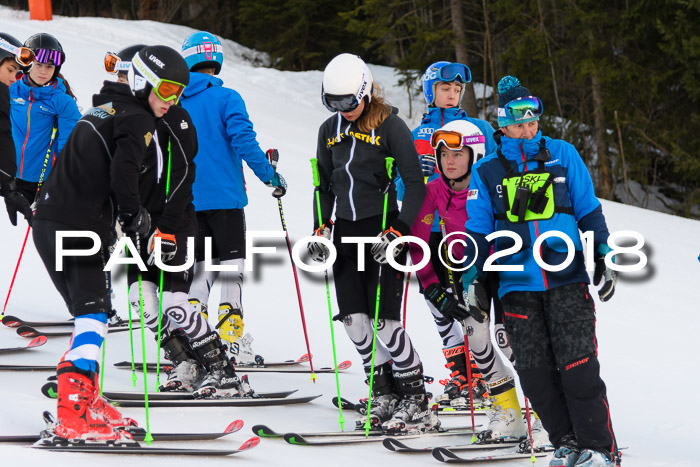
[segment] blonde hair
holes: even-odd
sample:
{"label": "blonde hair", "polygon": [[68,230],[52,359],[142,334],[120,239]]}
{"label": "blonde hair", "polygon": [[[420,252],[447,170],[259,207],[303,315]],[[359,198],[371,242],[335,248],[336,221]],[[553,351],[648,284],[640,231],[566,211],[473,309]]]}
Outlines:
{"label": "blonde hair", "polygon": [[360,131],[367,132],[377,129],[392,112],[392,108],[384,99],[381,87],[375,82],[373,85],[372,94],[372,98],[362,114],[357,121],[357,126]]}

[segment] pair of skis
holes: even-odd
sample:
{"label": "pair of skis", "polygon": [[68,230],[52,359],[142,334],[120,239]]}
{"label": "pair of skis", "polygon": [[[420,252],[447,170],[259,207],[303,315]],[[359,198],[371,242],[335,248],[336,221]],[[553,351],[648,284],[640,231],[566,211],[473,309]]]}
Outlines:
{"label": "pair of skis", "polygon": [[[239,363],[235,364],[236,370],[247,373],[262,372],[289,373],[311,373],[311,369],[300,365],[309,361],[309,356],[306,354],[296,360],[289,360],[277,362],[266,362],[262,364],[255,364]],[[132,363],[127,361],[124,361],[113,364],[116,368],[132,370]],[[314,368],[314,373],[334,373],[336,369],[331,367]],[[352,362],[348,360],[340,363],[337,368],[338,371],[344,371],[351,367]],[[146,370],[149,372],[155,372],[157,363],[153,362],[146,362]],[[143,371],[143,363],[139,362],[134,362],[133,369],[137,371]],[[159,365],[162,372],[166,367],[170,367],[170,362],[166,362]]]}
{"label": "pair of skis", "polygon": [[[552,449],[539,451],[532,454],[528,452],[522,453],[518,451],[519,442],[510,442],[486,444],[468,444],[448,446],[426,447],[413,447],[395,438],[388,438],[383,441],[383,446],[392,452],[416,454],[431,454],[436,459],[444,463],[463,464],[487,462],[495,462],[507,460],[522,459],[527,459],[533,457],[546,457]],[[454,453],[463,451],[504,451],[493,454],[473,457],[463,457]]]}
{"label": "pair of skis", "polygon": [[265,425],[255,425],[252,429],[255,434],[261,438],[278,439],[284,439],[288,444],[311,446],[322,446],[352,444],[375,442],[380,442],[386,439],[397,437],[404,439],[422,438],[426,437],[463,436],[469,436],[474,435],[470,427],[462,427],[440,428],[436,430],[422,433],[399,435],[391,435],[385,434],[380,430],[372,430],[366,436],[364,430],[342,431],[314,432],[278,432]]}
{"label": "pair of skis", "polygon": [[[55,451],[70,452],[124,454],[159,455],[225,456],[247,451],[257,446],[261,440],[257,436],[249,439],[236,449],[167,448],[141,446],[137,441],[143,441],[146,435],[145,430],[135,427],[130,427],[126,430],[132,435],[134,442],[116,443],[109,444],[105,443],[93,443],[83,440],[65,441],[58,444],[51,443],[48,438],[43,438],[39,435],[14,435],[0,436],[0,443],[38,443],[31,446],[37,449]],[[150,433],[154,441],[199,441],[219,439],[228,436],[241,430],[243,426],[243,420],[235,420],[220,432]],[[55,423],[52,415],[48,412],[44,412],[44,419],[50,427]],[[42,438],[47,444],[41,445]]]}

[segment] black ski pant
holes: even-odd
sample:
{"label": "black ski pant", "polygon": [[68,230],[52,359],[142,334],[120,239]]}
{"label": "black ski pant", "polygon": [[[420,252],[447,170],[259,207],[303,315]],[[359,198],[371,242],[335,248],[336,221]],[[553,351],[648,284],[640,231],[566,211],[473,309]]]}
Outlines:
{"label": "black ski pant", "polygon": [[[33,238],[38,252],[56,288],[64,300],[70,313],[75,316],[97,313],[110,313],[112,309],[111,304],[111,286],[109,272],[103,271],[106,262],[105,245],[105,239],[102,239],[100,248],[96,254],[89,256],[63,256],[62,271],[57,271],[56,256],[56,231],[75,231],[79,229],[53,221],[42,219],[35,219],[32,224]],[[63,239],[63,249],[90,249],[93,245],[92,240],[84,237],[80,238],[71,237]]]}
{"label": "black ski pant", "polygon": [[[377,284],[380,271],[380,267],[370,254],[371,244],[365,246],[360,250],[364,260],[364,271],[359,271],[358,258],[358,245],[354,243],[341,243],[342,237],[375,237],[382,231],[382,215],[355,221],[336,219],[334,226],[333,240],[337,253],[337,257],[333,267],[334,280],[337,300],[340,312],[334,319],[339,320],[350,314],[363,313],[374,319],[376,302]],[[379,313],[380,319],[400,320],[404,273],[396,270],[387,263],[381,267],[381,282]],[[407,248],[406,244],[401,254],[395,260],[400,264],[405,264]],[[398,216],[398,212],[387,213],[387,224]]]}
{"label": "black ski pant", "polygon": [[605,385],[600,376],[595,330],[595,308],[586,283],[575,283],[540,292],[510,292],[503,297],[506,327],[515,358],[515,364],[525,396],[529,399],[547,431],[554,446],[558,447],[562,437],[570,433],[575,433],[580,448],[590,448],[612,452],[617,450],[611,420]]}

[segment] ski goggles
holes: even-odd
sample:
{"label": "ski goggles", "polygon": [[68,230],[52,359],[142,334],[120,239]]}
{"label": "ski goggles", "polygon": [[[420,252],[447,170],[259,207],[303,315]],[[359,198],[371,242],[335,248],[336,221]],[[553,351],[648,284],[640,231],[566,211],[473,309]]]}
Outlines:
{"label": "ski goggles", "polygon": [[111,74],[115,74],[121,72],[128,72],[131,66],[131,62],[127,61],[122,61],[115,53],[109,52],[105,55],[104,62],[105,71]]}
{"label": "ski goggles", "polygon": [[466,146],[474,144],[485,144],[485,138],[483,134],[464,136],[460,133],[454,131],[436,130],[431,137],[431,145],[433,149],[437,149],[440,144],[444,144],[448,149],[455,150],[459,150]]}
{"label": "ski goggles", "polygon": [[543,105],[540,99],[534,96],[525,96],[509,102],[502,108],[498,108],[498,117],[504,117],[511,118],[517,121],[522,119],[539,117],[543,112]]}
{"label": "ski goggles", "polygon": [[140,58],[138,54],[133,57],[131,66],[133,66],[146,80],[151,85],[153,90],[157,97],[166,102],[173,101],[177,103],[183,92],[186,86],[187,85],[170,80],[159,78]]}
{"label": "ski goggles", "polygon": [[39,48],[34,51],[35,59],[37,62],[45,64],[52,64],[56,66],[56,67],[61,66],[64,60],[64,54],[57,50],[43,49]]}
{"label": "ski goggles", "polygon": [[325,107],[332,112],[349,112],[355,110],[359,106],[360,102],[355,95],[351,94],[343,95],[322,94],[322,96],[322,100]]}
{"label": "ski goggles", "polygon": [[437,81],[447,82],[460,81],[463,83],[467,83],[472,80],[471,73],[468,67],[460,63],[451,63],[441,67],[437,70],[436,77]]}
{"label": "ski goggles", "polygon": [[17,47],[4,40],[0,37],[0,48],[6,51],[11,53],[14,57],[17,63],[21,65],[26,67],[31,65],[35,59],[35,55],[33,51],[26,47]]}

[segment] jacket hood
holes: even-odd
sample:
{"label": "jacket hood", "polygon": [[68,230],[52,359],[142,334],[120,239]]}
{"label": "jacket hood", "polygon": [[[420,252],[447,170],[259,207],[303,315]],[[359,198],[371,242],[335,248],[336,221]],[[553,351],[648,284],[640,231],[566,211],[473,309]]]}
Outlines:
{"label": "jacket hood", "polygon": [[184,97],[190,97],[203,91],[210,87],[216,86],[220,87],[223,85],[223,81],[219,78],[205,73],[195,72],[190,72],[190,80],[183,93]]}
{"label": "jacket hood", "polygon": [[93,106],[99,106],[116,100],[121,102],[132,101],[132,102],[136,99],[130,89],[128,84],[121,83],[110,81],[104,81],[103,85],[98,94],[93,95],[92,100]]}

